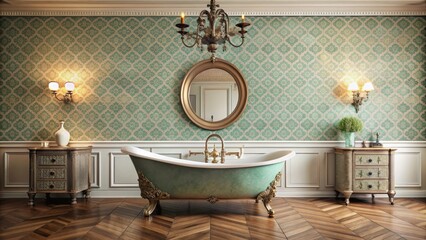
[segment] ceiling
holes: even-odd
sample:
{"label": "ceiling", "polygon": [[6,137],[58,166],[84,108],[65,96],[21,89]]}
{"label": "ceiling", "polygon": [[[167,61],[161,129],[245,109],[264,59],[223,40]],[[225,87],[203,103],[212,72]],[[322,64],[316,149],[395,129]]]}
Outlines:
{"label": "ceiling", "polygon": [[[6,16],[11,15],[30,15],[93,16],[102,15],[125,16],[178,16],[182,11],[189,15],[198,15],[200,11],[207,8],[208,0],[125,0],[121,1],[117,0],[57,0],[53,1],[39,0],[0,0],[0,15]],[[275,16],[332,15],[426,15],[426,0],[218,0],[217,3],[230,15],[240,15],[240,14],[264,16]]]}

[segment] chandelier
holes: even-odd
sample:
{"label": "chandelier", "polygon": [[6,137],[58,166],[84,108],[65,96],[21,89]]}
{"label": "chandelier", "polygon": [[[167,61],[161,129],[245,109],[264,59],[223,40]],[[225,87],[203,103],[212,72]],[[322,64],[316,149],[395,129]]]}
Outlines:
{"label": "chandelier", "polygon": [[[227,51],[226,43],[228,43],[234,47],[239,47],[243,45],[246,31],[244,29],[251,24],[244,21],[244,15],[242,15],[241,22],[235,25],[241,29],[239,30],[230,30],[229,25],[230,22],[228,14],[222,9],[215,9],[219,8],[219,4],[215,4],[215,0],[211,0],[207,7],[210,7],[210,13],[207,9],[200,12],[197,22],[198,24],[196,30],[193,32],[189,32],[184,30],[190,26],[184,23],[184,14],[181,15],[181,23],[175,25],[181,30],[177,32],[181,34],[181,39],[184,46],[191,48],[195,46],[195,45],[203,51],[204,49],[204,45],[207,45],[208,52],[212,53],[211,59],[213,63],[216,59],[215,55],[218,45],[223,45],[222,50]],[[240,32],[241,42],[236,44],[232,42],[230,37],[235,35]],[[191,39],[195,40],[191,43],[187,43]],[[210,24],[206,27],[206,20]]]}

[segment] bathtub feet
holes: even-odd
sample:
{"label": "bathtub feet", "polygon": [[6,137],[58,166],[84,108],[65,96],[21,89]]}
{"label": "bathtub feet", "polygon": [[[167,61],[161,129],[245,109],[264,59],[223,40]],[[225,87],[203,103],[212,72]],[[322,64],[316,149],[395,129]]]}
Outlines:
{"label": "bathtub feet", "polygon": [[153,200],[149,199],[149,204],[144,209],[144,216],[147,217],[151,215],[154,211],[155,210],[157,205],[160,202],[157,200]]}
{"label": "bathtub feet", "polygon": [[[259,194],[256,200],[256,203],[258,203],[260,199],[261,201],[262,199],[263,204],[266,209],[268,213],[269,217],[273,217],[274,215],[274,211],[270,205],[270,204],[272,197],[270,198],[266,196],[261,196],[260,195],[261,194]],[[259,200],[259,196],[260,196],[260,198]]]}
{"label": "bathtub feet", "polygon": [[270,205],[269,202],[267,203],[264,201],[263,203],[268,213],[269,217],[274,217],[274,211]]}
{"label": "bathtub feet", "polygon": [[275,197],[276,191],[276,186],[278,183],[281,177],[281,172],[279,172],[275,177],[275,178],[270,184],[265,191],[262,192],[258,194],[258,195],[256,198],[256,203],[260,201],[261,199],[269,215],[269,217],[273,217],[274,216],[274,212],[271,206],[270,207],[270,203],[273,197]]}
{"label": "bathtub feet", "polygon": [[154,184],[145,177],[141,171],[138,171],[139,180],[139,187],[141,191],[141,197],[149,200],[149,205],[145,207],[144,212],[144,216],[148,217],[149,216],[153,213],[156,208],[159,210],[159,200],[162,199],[166,199],[170,198],[170,195],[166,192],[162,192],[161,190],[154,186]]}

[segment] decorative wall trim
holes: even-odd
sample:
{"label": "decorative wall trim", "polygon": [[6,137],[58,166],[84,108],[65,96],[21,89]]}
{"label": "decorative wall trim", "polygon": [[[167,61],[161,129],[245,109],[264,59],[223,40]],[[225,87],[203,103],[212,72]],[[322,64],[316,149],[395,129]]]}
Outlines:
{"label": "decorative wall trim", "polygon": [[92,175],[91,188],[99,188],[101,183],[100,176],[100,172],[101,160],[100,162],[101,153],[99,152],[92,152],[91,155],[91,167]]}
{"label": "decorative wall trim", "polygon": [[[334,147],[343,145],[342,141],[332,141],[328,142],[320,141],[267,141],[263,142],[253,141],[233,141],[229,142],[225,140],[225,146],[228,151],[233,151],[244,146],[244,157],[250,157],[281,149],[291,149],[296,151],[296,157],[285,163],[281,184],[277,189],[277,196],[284,197],[329,197],[334,196],[333,186],[334,170]],[[199,151],[204,149],[204,141],[136,141],[76,142],[70,143],[74,146],[80,146],[92,145],[93,173],[93,188],[91,193],[92,197],[139,197],[140,193],[137,182],[137,174],[128,155],[121,153],[120,149],[127,145],[133,145],[160,154],[178,158],[188,158],[189,151]],[[386,147],[394,147],[398,149],[396,156],[396,169],[400,175],[396,174],[396,187],[397,197],[424,197],[426,190],[426,142],[383,142]],[[24,158],[28,156],[28,148],[40,146],[40,142],[34,141],[26,142],[0,142],[0,172],[4,174],[8,171],[21,173],[28,172],[28,167]],[[9,182],[3,175],[0,179],[0,198],[25,197],[28,187],[21,184],[22,180]],[[209,144],[220,144],[215,141]],[[51,145],[55,145],[52,140]],[[21,179],[25,179],[23,175]]]}
{"label": "decorative wall trim", "polygon": [[[314,192],[312,191],[302,190],[295,192],[286,191],[278,189],[275,197],[335,197],[335,191],[331,190],[318,192],[319,191]],[[140,198],[140,191],[136,190],[124,190],[122,191],[91,191],[91,198]],[[399,190],[395,198],[395,204],[398,205],[398,198],[404,198],[408,197],[413,198],[424,198],[426,195],[426,190],[415,191],[411,190]],[[26,198],[28,197],[26,192],[0,192],[0,198]],[[364,198],[362,197],[370,198],[372,194],[366,195],[361,194],[357,194],[352,196],[355,198]],[[385,194],[376,194],[375,197],[378,198],[386,198],[389,197]],[[42,198],[45,196],[42,194],[38,194],[35,198]],[[81,193],[76,197],[81,198]],[[342,203],[344,201],[342,197]]]}
{"label": "decorative wall trim", "polygon": [[[135,182],[134,184],[130,183],[119,183],[118,180],[118,175],[116,166],[117,156],[126,156],[128,155],[120,152],[110,152],[110,178],[109,176],[110,182],[110,186],[111,188],[120,187],[128,187],[133,188],[138,187],[137,181],[137,177],[135,177]],[[128,171],[134,171],[133,167]]]}
{"label": "decorative wall trim", "polygon": [[[28,156],[28,153],[26,152],[8,152],[4,153],[4,167],[3,171],[4,181],[4,187],[7,188],[28,188],[29,186],[29,184],[25,184],[15,183],[11,182],[10,177],[10,167],[11,163],[10,163],[12,154],[13,155],[23,155]],[[22,175],[23,174],[19,175],[22,176]]]}
{"label": "decorative wall trim", "polygon": [[[277,194],[276,192],[276,197],[335,197],[336,193],[334,190],[318,191],[299,190],[297,191],[289,191],[281,189],[278,189]],[[426,195],[426,190],[421,190],[417,191],[411,190],[398,190],[395,199],[395,205],[398,205],[398,198],[404,198],[408,197],[413,198],[424,198]],[[350,197],[355,198],[366,198],[371,200],[371,194],[354,194]],[[388,198],[388,194],[375,194],[375,198]],[[338,199],[341,199],[342,204],[344,204],[344,199],[341,194]]]}
{"label": "decorative wall trim", "polygon": [[[0,9],[0,16],[174,16],[178,19],[180,12],[176,11],[160,10],[154,10],[156,11],[142,9],[138,10],[131,9],[127,10],[62,10],[58,9],[40,10]],[[287,10],[267,11],[243,11],[249,19],[252,16],[426,16],[426,11],[418,10],[377,10],[361,10],[357,11],[351,10],[295,10],[291,11]],[[242,14],[242,12],[237,11],[233,12],[229,12],[229,16],[238,16]],[[197,16],[200,12],[188,12],[187,16]]]}
{"label": "decorative wall trim", "polygon": [[[325,0],[321,1],[303,0],[270,0],[261,2],[253,0],[224,0],[216,2],[231,16],[238,16],[242,14],[249,16],[421,16],[426,15],[426,4],[421,0],[391,0],[387,1],[377,0],[368,1],[360,0]],[[148,0],[130,1],[85,1],[81,0],[73,1],[47,1],[37,0],[27,1],[9,0],[7,5],[4,3],[0,4],[0,15],[3,16],[179,16],[183,10],[187,16],[198,16],[200,11],[207,8],[208,0],[202,1],[180,1],[168,0],[152,1]]]}
{"label": "decorative wall trim", "polygon": [[[319,152],[301,152],[297,151],[296,156],[292,159],[286,162],[286,188],[316,188],[320,187],[320,163]],[[297,169],[303,171],[296,171],[296,167],[293,168],[292,165],[296,165],[296,163],[302,161],[306,162],[302,169]],[[295,177],[298,177],[300,181],[303,176],[307,178],[307,182],[295,182]],[[296,159],[301,156],[309,156],[308,158],[302,159]],[[300,174],[300,172],[305,172],[305,175]],[[298,176],[292,176],[296,174]],[[305,171],[309,171],[308,173]],[[311,165],[316,164],[313,166]],[[306,163],[309,162],[309,164]]]}
{"label": "decorative wall trim", "polygon": [[[94,148],[120,148],[125,145],[129,145],[146,148],[170,148],[171,145],[176,148],[204,148],[205,141],[71,141],[69,146],[85,146],[90,145]],[[226,147],[239,147],[243,146],[249,148],[327,148],[333,148],[337,146],[344,146],[344,141],[227,141],[224,138]],[[414,148],[426,148],[426,141],[381,141],[382,144],[387,147]],[[42,141],[0,141],[0,148],[6,148],[39,147]],[[362,146],[362,141],[356,141],[355,146]],[[52,146],[57,144],[53,141],[48,143]],[[371,142],[366,142],[367,146]]]}
{"label": "decorative wall trim", "polygon": [[[421,153],[419,152],[407,152],[403,151],[405,152],[398,152],[396,153],[397,157],[400,156],[398,157],[404,156],[404,163],[403,163],[406,170],[406,172],[405,176],[413,179],[411,179],[410,180],[412,181],[405,182],[404,184],[396,184],[395,187],[422,187],[422,164]],[[401,171],[401,166],[398,166],[398,163],[396,163],[395,169]],[[398,175],[398,171],[394,174]],[[408,180],[404,179],[402,179],[406,181]]]}
{"label": "decorative wall trim", "polygon": [[[335,161],[334,152],[326,152],[324,158],[325,156],[325,170],[326,172],[325,187],[334,187],[334,186],[335,181],[333,177],[331,182],[330,177],[330,176],[334,176],[335,170],[335,165],[334,167]],[[333,174],[330,173],[332,172]]]}

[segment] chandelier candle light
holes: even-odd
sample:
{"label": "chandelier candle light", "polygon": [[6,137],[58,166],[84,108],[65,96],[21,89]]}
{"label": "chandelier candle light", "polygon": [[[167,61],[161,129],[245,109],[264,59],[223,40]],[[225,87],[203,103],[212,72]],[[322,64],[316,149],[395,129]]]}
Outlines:
{"label": "chandelier candle light", "polygon": [[[210,7],[210,13],[207,9],[200,12],[197,22],[198,24],[195,32],[191,33],[185,30],[189,25],[184,23],[185,16],[182,12],[180,23],[175,25],[181,30],[177,32],[181,34],[181,39],[184,46],[191,48],[196,45],[202,50],[204,49],[203,45],[207,45],[207,50],[212,53],[211,59],[213,63],[216,58],[215,54],[219,44],[223,44],[223,51],[226,51],[226,44],[227,42],[234,47],[239,47],[243,45],[246,31],[244,29],[251,24],[246,22],[242,14],[241,23],[235,25],[240,28],[241,40],[240,44],[235,44],[231,41],[230,37],[236,33],[230,31],[229,26],[230,21],[227,13],[222,9],[216,9],[220,5],[215,3],[215,0],[211,0],[207,7]],[[189,44],[184,40],[194,38],[194,42]],[[209,26],[205,26],[206,20],[209,22]]]}

